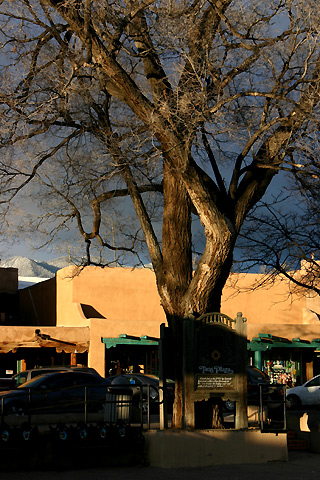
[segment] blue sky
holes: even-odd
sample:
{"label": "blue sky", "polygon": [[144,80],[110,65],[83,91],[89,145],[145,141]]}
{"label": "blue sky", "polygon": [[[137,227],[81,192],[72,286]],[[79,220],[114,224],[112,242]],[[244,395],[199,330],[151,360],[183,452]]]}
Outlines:
{"label": "blue sky", "polygon": [[[79,257],[85,253],[84,243],[82,251],[78,248],[76,252],[76,245],[81,245],[81,238],[76,228],[73,232],[71,231],[65,234],[64,240],[54,243],[49,247],[39,249],[37,248],[40,242],[39,236],[36,231],[28,237],[26,236],[13,236],[12,240],[8,243],[4,240],[0,241],[0,259],[7,259],[16,256],[23,256],[35,260],[42,261],[46,261],[71,254],[71,255]],[[272,195],[277,196],[284,190],[285,182],[285,174],[278,174],[274,178],[265,198],[270,199]]]}

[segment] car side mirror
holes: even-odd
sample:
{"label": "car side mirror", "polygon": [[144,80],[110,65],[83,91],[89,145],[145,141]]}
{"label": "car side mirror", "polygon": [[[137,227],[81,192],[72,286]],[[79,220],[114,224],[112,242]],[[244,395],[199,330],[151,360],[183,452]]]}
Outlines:
{"label": "car side mirror", "polygon": [[151,387],[150,390],[150,396],[153,401],[157,399],[158,397],[158,391],[153,387]]}

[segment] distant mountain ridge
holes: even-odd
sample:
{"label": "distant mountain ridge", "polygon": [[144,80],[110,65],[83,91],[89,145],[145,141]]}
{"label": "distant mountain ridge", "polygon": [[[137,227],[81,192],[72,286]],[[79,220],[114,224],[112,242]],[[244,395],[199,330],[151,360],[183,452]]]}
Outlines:
{"label": "distant mountain ridge", "polygon": [[32,260],[26,257],[16,256],[9,259],[0,261],[0,267],[5,268],[18,268],[18,277],[28,277],[47,278],[51,278],[55,276],[56,272],[60,269],[70,265],[76,263],[76,261],[72,261],[68,256],[58,258],[47,262],[43,262]]}

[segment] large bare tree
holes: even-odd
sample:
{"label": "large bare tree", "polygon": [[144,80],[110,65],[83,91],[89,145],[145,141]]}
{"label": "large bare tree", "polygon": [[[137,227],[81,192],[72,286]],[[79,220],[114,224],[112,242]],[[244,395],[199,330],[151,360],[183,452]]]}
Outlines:
{"label": "large bare tree", "polygon": [[[162,304],[179,349],[182,320],[190,315],[198,316],[206,312],[219,310],[222,290],[231,268],[234,248],[241,228],[249,212],[264,195],[280,167],[294,168],[292,153],[298,143],[303,143],[310,129],[318,129],[319,83],[319,10],[315,0],[194,0],[127,1],[85,0],[3,0],[0,7],[1,73],[1,191],[3,206],[10,205],[25,186],[38,177],[68,205],[65,221],[75,219],[88,246],[95,240],[110,248],[115,246],[102,235],[104,215],[108,203],[126,195],[130,198],[149,252]],[[196,264],[192,263],[192,215],[199,217],[205,240]],[[53,180],[58,163],[65,171],[65,179],[60,185]],[[83,222],[83,207],[88,221],[88,206],[93,214],[92,228]],[[181,371],[177,368],[177,409],[180,401]],[[162,215],[161,234],[152,220],[154,213]],[[129,250],[134,250],[134,244],[122,244]],[[136,229],[134,237],[140,242],[140,232]],[[68,169],[68,162],[76,157],[76,162]],[[156,200],[163,198],[160,211]]]}

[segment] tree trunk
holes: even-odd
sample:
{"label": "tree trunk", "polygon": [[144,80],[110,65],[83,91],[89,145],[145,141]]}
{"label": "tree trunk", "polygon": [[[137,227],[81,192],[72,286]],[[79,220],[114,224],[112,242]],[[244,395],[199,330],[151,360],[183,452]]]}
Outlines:
{"label": "tree trunk", "polygon": [[164,175],[163,183],[164,203],[163,221],[162,232],[162,242],[163,262],[162,275],[158,277],[158,286],[164,310],[169,317],[184,317],[185,313],[182,300],[191,281],[192,271],[191,232],[191,206],[188,194],[183,184],[180,179],[165,161],[163,169]]}
{"label": "tree trunk", "polygon": [[[189,193],[180,178],[169,164],[165,162],[163,187],[164,199],[163,229],[162,236],[163,267],[161,271],[156,272],[158,287],[163,307],[166,313],[169,328],[174,348],[170,348],[171,368],[169,376],[174,376],[175,384],[175,398],[173,422],[175,428],[183,428],[183,416],[184,389],[183,376],[183,320],[191,315],[197,316],[212,311],[220,311],[221,296],[223,287],[228,277],[232,262],[232,250],[234,242],[234,237],[226,226],[223,216],[221,216],[221,226],[219,235],[211,234],[207,235],[206,251],[196,271],[192,273],[191,238],[191,206]],[[219,417],[214,410],[214,406],[210,405],[212,409],[213,419],[216,418],[215,427],[219,427]]]}
{"label": "tree trunk", "polygon": [[184,186],[179,178],[165,161],[163,186],[164,196],[164,208],[162,238],[163,264],[162,275],[157,277],[159,291],[161,295],[162,304],[166,314],[171,337],[173,339],[174,351],[172,347],[170,353],[171,360],[170,373],[175,378],[175,396],[173,424],[175,428],[182,428],[183,406],[183,320],[185,315],[183,299],[192,277],[191,232],[191,207],[189,197]]}

